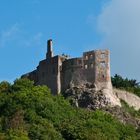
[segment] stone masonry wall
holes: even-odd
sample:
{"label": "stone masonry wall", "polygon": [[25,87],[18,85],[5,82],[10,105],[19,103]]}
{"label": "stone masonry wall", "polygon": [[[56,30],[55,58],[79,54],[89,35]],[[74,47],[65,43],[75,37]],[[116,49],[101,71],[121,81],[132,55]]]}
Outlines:
{"label": "stone masonry wall", "polygon": [[36,85],[47,85],[51,90],[53,94],[57,94],[61,92],[66,90],[68,88],[76,86],[81,86],[87,83],[94,85],[95,85],[96,88],[101,89],[106,88],[110,89],[112,88],[110,74],[110,64],[109,51],[107,50],[99,50],[84,52],[82,57],[78,58],[73,58],[69,59],[65,56],[53,56],[52,45],[52,40],[48,40],[48,44],[47,48],[46,59],[42,60],[39,64],[36,70],[25,75],[22,77],[27,77],[32,80],[34,80]]}

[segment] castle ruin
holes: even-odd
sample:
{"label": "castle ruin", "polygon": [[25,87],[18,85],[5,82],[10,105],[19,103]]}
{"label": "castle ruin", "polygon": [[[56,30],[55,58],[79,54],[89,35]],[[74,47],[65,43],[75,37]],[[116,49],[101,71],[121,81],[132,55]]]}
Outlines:
{"label": "castle ruin", "polygon": [[35,85],[47,85],[51,90],[53,94],[58,94],[65,91],[67,89],[71,87],[78,86],[82,86],[87,83],[93,86],[97,89],[107,89],[112,88],[111,84],[110,69],[110,55],[109,50],[94,50],[86,52],[84,52],[82,57],[72,58],[68,58],[67,56],[63,55],[58,55],[54,56],[53,54],[52,41],[50,38],[47,43],[47,49],[46,58],[43,60],[39,62],[39,64],[35,70],[22,76],[22,78],[26,77],[27,78],[34,81]]}

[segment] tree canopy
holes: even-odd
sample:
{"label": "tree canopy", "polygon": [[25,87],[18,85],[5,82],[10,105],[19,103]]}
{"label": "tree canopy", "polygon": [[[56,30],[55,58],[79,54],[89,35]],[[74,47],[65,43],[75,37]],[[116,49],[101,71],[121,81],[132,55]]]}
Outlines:
{"label": "tree canopy", "polygon": [[132,92],[137,95],[140,96],[140,87],[139,82],[136,81],[138,80],[132,79],[124,78],[121,76],[117,74],[115,74],[115,76],[111,78],[113,86],[117,88],[123,89],[128,91],[131,92]]}
{"label": "tree canopy", "polygon": [[26,79],[18,79],[12,84],[5,82],[1,82],[0,85],[0,139],[3,140],[136,140],[139,138],[137,130],[133,127],[129,125],[125,125],[120,122],[116,119],[110,115],[104,112],[98,110],[96,111],[92,111],[85,109],[75,108],[71,106],[69,102],[61,96],[52,96],[50,90],[47,86],[34,86],[33,82]]}

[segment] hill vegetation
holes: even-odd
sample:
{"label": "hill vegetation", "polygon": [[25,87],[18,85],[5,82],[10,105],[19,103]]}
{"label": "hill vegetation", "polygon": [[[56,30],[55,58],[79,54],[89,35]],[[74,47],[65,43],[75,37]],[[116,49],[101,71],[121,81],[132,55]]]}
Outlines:
{"label": "hill vegetation", "polygon": [[5,82],[1,82],[0,85],[0,140],[138,140],[140,137],[140,131],[138,127],[137,129],[130,125],[121,123],[117,119],[113,117],[109,114],[99,110],[93,111],[85,109],[78,108],[74,108],[70,103],[61,96],[52,96],[50,90],[45,86],[34,86],[32,81],[25,79],[18,79],[12,84]]}
{"label": "hill vegetation", "polygon": [[128,91],[133,93],[140,97],[140,87],[139,82],[136,81],[138,80],[132,79],[124,78],[121,76],[116,74],[115,76],[111,78],[112,80],[113,87],[114,87]]}

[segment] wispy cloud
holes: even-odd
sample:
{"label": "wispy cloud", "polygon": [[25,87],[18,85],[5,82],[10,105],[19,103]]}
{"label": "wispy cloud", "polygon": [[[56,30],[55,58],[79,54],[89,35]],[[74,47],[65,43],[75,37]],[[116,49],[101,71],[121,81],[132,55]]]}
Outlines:
{"label": "wispy cloud", "polygon": [[0,38],[0,47],[4,47],[8,41],[14,40],[17,36],[18,35],[20,30],[19,29],[19,25],[17,24],[15,24],[10,27],[10,28],[3,31],[1,31]]}
{"label": "wispy cloud", "polygon": [[119,73],[125,76],[128,76],[140,79],[139,74],[140,76],[140,70],[139,72],[140,66],[140,62],[139,64],[140,56],[139,54],[140,50],[140,0],[111,0],[107,5],[103,7],[101,14],[99,15],[97,20],[98,32],[103,35],[103,40],[101,43],[101,47],[108,48],[111,50],[111,55],[112,67],[113,73]]}
{"label": "wispy cloud", "polygon": [[37,33],[28,39],[26,40],[24,40],[23,44],[28,47],[28,46],[32,46],[33,44],[40,45],[41,39],[43,34],[40,32],[38,33]]}
{"label": "wispy cloud", "polygon": [[29,34],[28,31],[25,30],[21,25],[16,23],[16,24],[13,25],[7,29],[3,30],[2,32],[1,30],[0,37],[0,47],[4,47],[9,46],[7,45],[11,42],[14,42],[11,44],[17,44],[18,46],[22,46],[27,47],[35,45],[33,44],[39,45],[41,41],[42,35],[42,33],[40,32]]}

